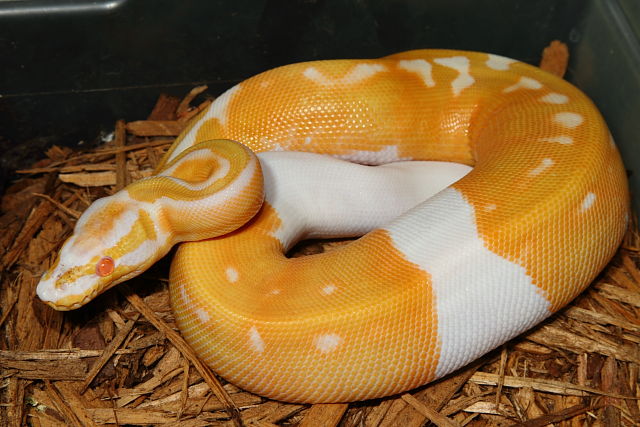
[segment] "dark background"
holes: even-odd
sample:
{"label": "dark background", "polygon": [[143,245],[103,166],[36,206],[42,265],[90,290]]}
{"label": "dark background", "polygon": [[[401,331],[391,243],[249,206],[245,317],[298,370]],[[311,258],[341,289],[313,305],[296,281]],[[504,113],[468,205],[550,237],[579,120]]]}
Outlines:
{"label": "dark background", "polygon": [[5,179],[14,168],[29,166],[52,144],[75,146],[82,140],[85,146],[98,142],[100,134],[110,132],[116,119],[134,120],[145,118],[161,92],[182,96],[196,84],[209,84],[209,94],[214,96],[247,77],[275,66],[303,60],[376,57],[413,48],[449,48],[486,51],[537,64],[543,48],[556,38],[569,44],[572,56],[568,77],[592,96],[605,115],[618,141],[624,140],[623,154],[637,158],[631,139],[640,135],[640,48],[637,40],[640,12],[638,0],[234,0],[105,0],[101,1],[45,0],[0,1],[0,163]]}

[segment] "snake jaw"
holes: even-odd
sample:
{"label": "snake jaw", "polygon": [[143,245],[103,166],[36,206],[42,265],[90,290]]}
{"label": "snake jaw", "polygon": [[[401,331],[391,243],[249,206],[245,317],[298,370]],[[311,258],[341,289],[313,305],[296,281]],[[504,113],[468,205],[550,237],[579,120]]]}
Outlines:
{"label": "snake jaw", "polygon": [[46,289],[39,286],[37,292],[40,299],[49,306],[58,311],[70,311],[81,307],[93,299],[97,294],[97,290],[94,290],[85,294],[79,294],[71,295],[53,300],[54,299],[47,299],[49,296]]}
{"label": "snake jaw", "polygon": [[[60,261],[56,262],[52,268],[43,275],[37,287],[36,292],[39,298],[54,309],[64,311],[79,308],[110,288],[122,282],[138,275],[156,261],[155,256],[140,265],[127,265],[120,260],[114,260],[114,268],[112,273],[103,276],[97,271],[97,267],[104,257],[97,255],[92,256],[73,254],[73,248],[63,247],[59,255]],[[70,241],[71,246],[74,241]]]}

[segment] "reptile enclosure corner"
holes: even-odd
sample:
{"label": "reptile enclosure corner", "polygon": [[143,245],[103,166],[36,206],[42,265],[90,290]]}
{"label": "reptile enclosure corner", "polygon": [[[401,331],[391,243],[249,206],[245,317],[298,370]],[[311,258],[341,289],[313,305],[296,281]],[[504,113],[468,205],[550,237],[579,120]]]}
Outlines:
{"label": "reptile enclosure corner", "polygon": [[[306,60],[337,58],[372,58],[415,48],[444,48],[486,51],[538,65],[543,50],[553,39],[565,42],[571,55],[565,77],[588,94],[604,115],[625,162],[633,195],[639,187],[640,83],[640,4],[635,0],[397,0],[261,0],[216,1],[124,0],[0,0],[0,185],[2,189],[0,251],[0,425],[64,426],[69,425],[339,425],[343,426],[502,425],[635,425],[640,419],[640,268],[640,242],[635,221],[615,258],[587,291],[549,320],[445,379],[398,396],[346,405],[296,405],[267,400],[225,383],[199,363],[181,342],[168,304],[166,259],[119,291],[112,289],[79,311],[63,313],[53,311],[35,298],[35,284],[87,204],[130,181],[149,174],[180,129],[214,97],[245,78],[276,66]],[[295,256],[325,251],[341,241],[311,243],[297,247]]]}

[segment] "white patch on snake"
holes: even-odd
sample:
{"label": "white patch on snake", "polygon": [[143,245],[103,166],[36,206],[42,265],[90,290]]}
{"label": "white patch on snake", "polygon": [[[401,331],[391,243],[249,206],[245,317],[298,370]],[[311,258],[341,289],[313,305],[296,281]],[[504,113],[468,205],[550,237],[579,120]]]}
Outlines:
{"label": "white patch on snake", "polygon": [[513,85],[508,87],[503,90],[504,93],[508,93],[521,89],[539,90],[544,86],[540,82],[534,79],[527,77],[522,76],[518,82]]}
{"label": "white patch on snake", "polygon": [[333,156],[338,158],[356,163],[371,165],[385,164],[387,163],[412,160],[410,157],[400,157],[398,146],[394,145],[387,145],[376,151],[374,150],[369,151],[363,150],[351,150],[349,153]]}
{"label": "white patch on snake", "polygon": [[214,103],[210,107],[207,113],[201,122],[202,124],[206,119],[214,118],[218,120],[221,125],[226,125],[228,116],[227,111],[231,100],[240,87],[239,84],[229,89],[216,99]]}
{"label": "white patch on snake", "polygon": [[593,205],[596,199],[596,195],[594,193],[590,192],[589,191],[585,197],[582,202],[580,208],[580,212],[584,212],[590,209]]}
{"label": "white patch on snake", "polygon": [[398,67],[405,70],[410,72],[415,73],[422,79],[424,83],[427,87],[431,87],[435,86],[435,82],[432,76],[432,65],[424,59],[418,59],[414,60],[402,60],[398,63]]}
{"label": "white patch on snake", "polygon": [[237,270],[236,269],[232,267],[228,267],[225,271],[225,273],[226,277],[229,282],[233,283],[237,282],[239,278],[239,274]]}
{"label": "white patch on snake", "polygon": [[263,340],[256,327],[252,326],[249,331],[249,340],[253,349],[257,352],[263,353],[261,352],[263,352],[265,348],[265,344]]}
{"label": "white patch on snake", "polygon": [[571,112],[559,112],[554,115],[554,121],[564,127],[573,129],[577,127],[582,124],[584,120],[583,116],[577,113]]}
{"label": "white patch on snake", "polygon": [[328,84],[328,81],[325,76],[320,73],[315,67],[310,67],[306,69],[305,69],[303,73],[303,74],[306,78],[315,82],[319,84]]}
{"label": "white patch on snake", "polygon": [[438,64],[455,70],[459,72],[459,75],[453,80],[451,84],[454,96],[458,96],[462,90],[471,86],[476,81],[470,74],[470,62],[468,58],[463,56],[455,56],[457,57],[440,58],[434,59],[434,62]]}
{"label": "white patch on snake", "polygon": [[544,158],[538,166],[530,171],[529,174],[531,176],[536,176],[540,174],[546,170],[550,167],[555,163],[553,159],[548,158]]}
{"label": "white patch on snake", "polygon": [[[437,316],[438,340],[440,344],[440,355],[435,377],[440,377],[469,362],[541,321],[550,314],[550,305],[539,288],[535,286],[523,267],[496,254],[487,248],[477,229],[475,210],[459,190],[449,187],[406,213],[386,227],[395,247],[403,253],[406,259],[430,275],[435,304],[434,312]],[[416,239],[415,232],[418,228],[428,238]]]}
{"label": "white patch on snake", "polygon": [[210,316],[208,312],[205,310],[201,308],[197,308],[195,311],[198,317],[202,323],[206,323],[210,320]]}
{"label": "white patch on snake", "polygon": [[488,58],[485,63],[489,68],[500,71],[505,71],[509,69],[511,64],[517,62],[513,59],[497,55],[492,54],[488,54]]}
{"label": "white patch on snake", "polygon": [[559,143],[565,145],[569,145],[573,144],[573,138],[569,136],[564,135],[560,135],[560,136],[553,137],[541,138],[540,141],[544,142]]}
{"label": "white patch on snake", "polygon": [[323,86],[350,85],[358,83],[367,79],[380,72],[386,71],[386,68],[380,64],[369,64],[363,63],[355,66],[344,76],[337,78],[328,78],[317,69],[314,67],[309,67],[303,71],[303,75],[307,78],[315,83]]}
{"label": "white patch on snake", "polygon": [[556,93],[550,93],[540,98],[540,101],[547,103],[554,104],[564,104],[568,103],[569,99],[568,96],[562,94]]}
{"label": "white patch on snake", "polygon": [[271,289],[268,293],[268,295],[275,296],[281,294],[281,289],[275,288],[273,289]]}
{"label": "white patch on snake", "polygon": [[328,284],[322,288],[322,292],[324,295],[328,295],[332,294],[336,289],[337,291],[337,286],[333,284]]}
{"label": "white patch on snake", "polygon": [[321,335],[315,338],[315,347],[323,353],[327,353],[335,350],[338,345],[342,342],[342,338],[336,334],[324,334],[326,335]]}
{"label": "white patch on snake", "polygon": [[497,205],[495,204],[489,204],[484,207],[484,211],[489,212],[493,211],[497,209]]}
{"label": "white patch on snake", "polygon": [[182,301],[185,306],[189,306],[192,304],[191,303],[190,299],[186,290],[186,286],[183,285],[185,284],[181,284],[180,287],[180,293],[182,300]]}

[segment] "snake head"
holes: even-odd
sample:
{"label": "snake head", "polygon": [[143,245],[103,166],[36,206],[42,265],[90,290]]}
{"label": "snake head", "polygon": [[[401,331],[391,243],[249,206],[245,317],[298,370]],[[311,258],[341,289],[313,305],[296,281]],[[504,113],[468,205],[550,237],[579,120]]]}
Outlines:
{"label": "snake head", "polygon": [[41,300],[58,310],[68,310],[80,307],[102,292],[117,284],[140,274],[168,252],[174,244],[183,241],[195,241],[218,236],[231,232],[246,223],[261,208],[263,197],[263,177],[258,159],[248,148],[236,142],[223,140],[213,140],[200,143],[178,154],[174,159],[163,164],[156,175],[134,182],[116,194],[96,201],[80,217],[71,236],[63,245],[54,264],[43,276],[37,288],[37,293]]}
{"label": "snake head", "polygon": [[156,224],[161,224],[153,210],[142,204],[131,201],[125,190],[96,201],[87,209],[79,219],[72,235],[62,246],[52,266],[42,277],[37,287],[37,293],[40,299],[57,310],[69,310],[81,307],[99,294],[117,284],[140,274],[169,251],[172,243],[168,233],[162,232]]}

